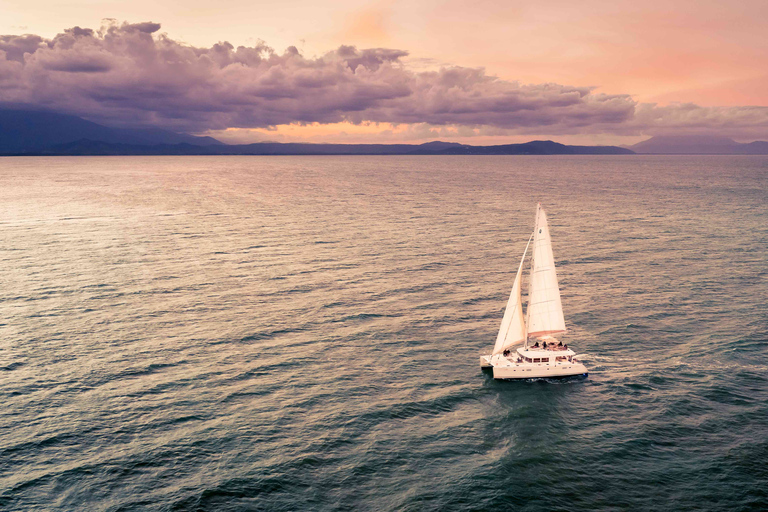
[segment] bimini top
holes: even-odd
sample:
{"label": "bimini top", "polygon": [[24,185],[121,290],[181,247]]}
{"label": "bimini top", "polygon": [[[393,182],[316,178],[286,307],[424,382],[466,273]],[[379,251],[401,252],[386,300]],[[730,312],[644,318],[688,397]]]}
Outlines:
{"label": "bimini top", "polygon": [[576,353],[568,348],[554,346],[554,348],[530,347],[527,348],[523,347],[518,348],[517,352],[522,355],[529,357],[542,358],[562,356],[572,356]]}

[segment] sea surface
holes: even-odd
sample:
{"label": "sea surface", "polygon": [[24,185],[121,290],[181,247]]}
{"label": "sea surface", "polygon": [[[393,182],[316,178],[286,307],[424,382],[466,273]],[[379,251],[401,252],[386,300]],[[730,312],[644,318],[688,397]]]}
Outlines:
{"label": "sea surface", "polygon": [[[0,159],[0,509],[7,511],[371,511],[555,510],[764,511],[768,505],[768,156],[637,156],[317,157],[65,157]],[[582,355],[590,373],[586,379],[497,382],[480,370],[478,356],[492,346],[539,200],[548,213],[569,334],[560,338]]]}

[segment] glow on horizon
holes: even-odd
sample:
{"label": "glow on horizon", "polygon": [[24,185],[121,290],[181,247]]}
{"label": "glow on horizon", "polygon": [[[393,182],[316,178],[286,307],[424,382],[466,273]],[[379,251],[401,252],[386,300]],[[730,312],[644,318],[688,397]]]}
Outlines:
{"label": "glow on horizon", "polygon": [[[424,123],[410,125],[386,123],[359,123],[342,122],[325,124],[315,123],[301,124],[297,123],[278,125],[270,129],[229,128],[224,130],[207,130],[196,135],[210,136],[229,144],[247,144],[257,142],[293,142],[355,144],[367,143],[398,144],[417,144],[437,140],[475,145],[492,145],[521,143],[533,140],[544,140],[553,139],[552,135],[542,134],[512,135],[504,133],[493,134],[483,129],[458,126],[435,126]],[[611,145],[632,144],[648,138],[644,136],[618,136],[606,134],[577,135],[561,135],[554,137],[558,142],[566,144],[595,145]]]}

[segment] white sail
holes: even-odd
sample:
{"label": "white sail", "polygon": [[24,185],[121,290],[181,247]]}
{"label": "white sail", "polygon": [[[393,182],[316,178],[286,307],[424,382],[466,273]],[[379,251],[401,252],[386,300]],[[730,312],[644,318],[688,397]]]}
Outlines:
{"label": "white sail", "polygon": [[523,341],[526,337],[521,296],[521,287],[523,264],[531,239],[529,239],[517,272],[503,318],[494,348],[493,355],[501,353],[510,346]]}
{"label": "white sail", "polygon": [[546,214],[539,203],[537,210],[536,224],[532,254],[532,263],[528,310],[528,336],[537,337],[558,333],[566,331],[560,295]]}

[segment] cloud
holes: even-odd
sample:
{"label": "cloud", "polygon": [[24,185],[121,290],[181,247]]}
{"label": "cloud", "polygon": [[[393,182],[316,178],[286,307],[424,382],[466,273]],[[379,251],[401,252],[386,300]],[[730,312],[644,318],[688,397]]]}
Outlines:
{"label": "cloud", "polygon": [[24,54],[28,53],[32,54],[39,49],[47,46],[42,37],[35,35],[7,36],[0,36],[0,51],[5,52],[5,60],[14,61],[24,63]]}
{"label": "cloud", "polygon": [[407,51],[384,48],[359,49],[346,45],[318,57],[307,58],[292,46],[281,54],[261,42],[249,47],[220,42],[208,48],[193,47],[174,40],[160,32],[160,24],[150,22],[131,24],[108,21],[98,30],[74,27],[48,40],[35,35],[0,36],[0,102],[40,106],[115,125],[150,124],[183,131],[198,132],[231,128],[266,128],[294,123],[364,123],[419,124],[518,133],[552,134],[609,133],[638,134],[667,129],[727,129],[765,132],[768,122],[768,108],[704,108],[689,104],[677,104],[666,107],[637,103],[628,95],[595,94],[591,88],[551,84],[526,85],[489,76],[482,68],[444,67],[438,70],[413,70],[406,63]]}

